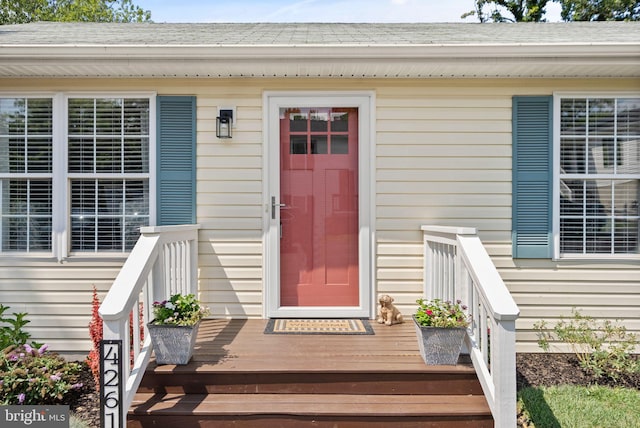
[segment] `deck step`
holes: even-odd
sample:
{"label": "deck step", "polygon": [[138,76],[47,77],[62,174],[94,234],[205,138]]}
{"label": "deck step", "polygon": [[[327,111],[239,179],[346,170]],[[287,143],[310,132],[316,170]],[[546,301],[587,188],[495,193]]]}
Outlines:
{"label": "deck step", "polygon": [[267,335],[263,334],[266,320],[207,320],[200,328],[195,354],[189,364],[182,366],[165,365],[158,366],[151,362],[146,371],[128,414],[128,428],[160,427],[199,428],[219,427],[370,428],[400,426],[404,428],[421,427],[493,427],[493,419],[476,374],[468,359],[461,359],[457,366],[426,366],[419,355],[413,325],[405,324],[392,326],[374,325],[375,335],[361,336],[321,336]]}
{"label": "deck step", "polygon": [[154,426],[157,415],[162,415],[162,426],[200,427],[249,426],[290,427],[321,426],[388,426],[402,422],[403,427],[419,426],[456,427],[476,427],[493,426],[493,419],[483,396],[471,395],[412,395],[288,394],[162,394],[138,393],[135,398],[128,426],[132,428]]}
{"label": "deck step", "polygon": [[482,390],[473,369],[465,370],[458,366],[457,370],[432,372],[371,373],[354,371],[346,372],[307,372],[303,371],[287,372],[227,372],[223,373],[198,371],[197,373],[156,371],[148,370],[137,392],[145,393],[232,394],[256,394],[260,393],[281,394],[394,394],[407,395],[411,394],[432,395],[448,394],[453,395],[482,395]]}

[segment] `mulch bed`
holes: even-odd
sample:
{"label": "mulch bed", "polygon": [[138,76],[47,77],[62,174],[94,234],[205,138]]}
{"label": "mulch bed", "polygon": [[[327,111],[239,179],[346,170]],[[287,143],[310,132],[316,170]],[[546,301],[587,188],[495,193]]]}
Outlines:
{"label": "mulch bed", "polygon": [[[517,390],[530,386],[535,387],[541,386],[572,385],[587,386],[596,384],[610,386],[621,386],[640,390],[640,374],[622,377],[618,381],[608,378],[596,378],[584,372],[580,366],[576,357],[572,354],[520,353],[516,355],[517,378]],[[70,401],[71,412],[79,419],[85,422],[90,428],[100,428],[100,419],[99,396],[95,389],[95,383],[87,366],[81,375],[81,381],[85,385],[74,393]]]}
{"label": "mulch bed", "polygon": [[580,366],[575,354],[533,353],[516,354],[517,380],[517,386],[518,390],[528,386],[536,387],[541,386],[570,385],[587,386],[596,384],[607,386],[616,386],[640,389],[640,373],[628,376],[622,376],[617,380],[604,377],[598,378],[585,372]]}
{"label": "mulch bed", "polygon": [[70,410],[72,415],[81,420],[89,427],[94,428],[100,428],[100,407],[99,394],[96,389],[96,385],[92,374],[87,364],[83,362],[83,369],[80,375],[79,382],[83,382],[83,387],[77,390],[73,391],[69,401]]}

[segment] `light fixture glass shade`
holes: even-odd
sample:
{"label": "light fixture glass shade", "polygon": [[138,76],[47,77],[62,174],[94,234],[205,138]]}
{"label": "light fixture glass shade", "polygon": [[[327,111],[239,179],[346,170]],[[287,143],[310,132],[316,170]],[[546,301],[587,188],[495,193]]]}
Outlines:
{"label": "light fixture glass shade", "polygon": [[221,138],[225,139],[228,138],[232,138],[231,131],[232,125],[230,117],[221,116],[216,118],[216,134],[217,138]]}

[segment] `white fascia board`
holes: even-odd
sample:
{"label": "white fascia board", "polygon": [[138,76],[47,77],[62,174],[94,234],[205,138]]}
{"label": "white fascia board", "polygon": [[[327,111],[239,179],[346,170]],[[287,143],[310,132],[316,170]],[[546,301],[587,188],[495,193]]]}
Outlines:
{"label": "white fascia board", "polygon": [[[67,77],[80,76],[84,77],[99,76],[123,77],[194,76],[201,75],[205,65],[215,65],[226,70],[219,77],[238,76],[297,76],[302,63],[313,77],[331,77],[341,73],[328,74],[326,65],[332,62],[345,70],[345,75],[398,77],[421,77],[438,74],[437,69],[446,69],[446,77],[468,77],[480,68],[484,77],[633,77],[640,76],[640,43],[623,44],[491,45],[377,45],[373,46],[353,45],[328,46],[324,45],[300,45],[168,46],[106,46],[10,45],[0,46],[0,76]],[[523,64],[536,65],[530,75],[522,72]],[[563,73],[563,66],[574,68],[573,72]],[[584,71],[575,72],[576,66],[584,67]],[[384,72],[375,73],[383,66]]]}

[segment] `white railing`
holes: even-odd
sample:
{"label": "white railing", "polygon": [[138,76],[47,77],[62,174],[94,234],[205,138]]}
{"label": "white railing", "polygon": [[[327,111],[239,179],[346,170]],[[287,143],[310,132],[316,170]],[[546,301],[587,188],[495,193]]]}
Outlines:
{"label": "white railing", "polygon": [[[103,320],[103,339],[101,365],[101,404],[103,408],[101,428],[126,428],[126,415],[147,366],[153,348],[145,325],[151,320],[153,302],[163,300],[175,293],[188,294],[197,292],[198,225],[181,225],[177,226],[141,227],[141,235],[111,287],[100,308],[99,312]],[[144,340],[141,340],[141,330],[144,330]]]}
{"label": "white railing", "polygon": [[516,426],[516,374],[515,351],[515,321],[519,315],[519,309],[501,278],[482,243],[476,234],[476,228],[464,228],[433,226],[423,226],[425,257],[424,276],[425,294],[428,299],[461,300],[467,307],[472,321],[465,342],[467,348],[493,415],[496,428],[511,428]]}

